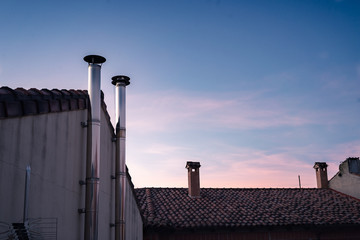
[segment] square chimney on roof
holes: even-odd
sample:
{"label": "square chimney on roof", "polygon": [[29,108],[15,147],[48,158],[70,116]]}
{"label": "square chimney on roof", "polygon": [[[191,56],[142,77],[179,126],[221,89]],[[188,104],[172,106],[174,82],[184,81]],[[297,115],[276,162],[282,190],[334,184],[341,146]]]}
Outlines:
{"label": "square chimney on roof", "polygon": [[189,196],[195,198],[199,198],[200,196],[200,183],[199,174],[200,162],[192,162],[188,161],[186,164],[186,168],[188,169],[188,188]]}
{"label": "square chimney on roof", "polygon": [[314,167],[313,167],[316,171],[317,187],[320,188],[328,188],[328,183],[327,168],[328,164],[327,166],[326,162],[315,162]]}

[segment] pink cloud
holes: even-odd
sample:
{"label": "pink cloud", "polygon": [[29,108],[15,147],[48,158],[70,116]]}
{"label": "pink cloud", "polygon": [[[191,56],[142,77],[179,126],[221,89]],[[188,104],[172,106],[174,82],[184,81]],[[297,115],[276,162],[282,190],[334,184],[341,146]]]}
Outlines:
{"label": "pink cloud", "polygon": [[[214,161],[221,161],[225,168],[220,171],[215,167],[211,167],[204,177],[205,184],[209,186],[224,187],[298,187],[298,175],[301,175],[303,187],[313,187],[314,181],[314,175],[312,167],[312,164],[308,164],[297,159],[289,153],[285,153],[269,154],[263,151],[254,149],[238,148],[237,151],[239,153],[234,152],[215,157],[219,160]],[[217,181],[211,176],[216,176],[222,181]]]}
{"label": "pink cloud", "polygon": [[[202,187],[237,187],[235,188],[290,187],[295,188],[299,187],[298,178],[300,174],[302,187],[316,187],[316,180],[313,165],[315,161],[325,161],[329,165],[328,170],[328,175],[329,179],[336,174],[340,162],[351,156],[360,156],[360,141],[356,141],[348,143],[336,145],[333,149],[319,149],[319,147],[312,145],[302,147],[284,148],[282,152],[278,153],[269,153],[258,149],[229,146],[222,144],[215,146],[217,150],[209,149],[201,150],[203,151],[163,144],[150,144],[148,149],[154,149],[151,151],[145,150],[143,157],[146,156],[146,161],[151,162],[151,168],[135,162],[132,168],[137,169],[133,176],[136,187],[152,186],[171,187],[187,187],[187,176],[185,166],[186,161],[200,161],[202,166],[200,170],[201,184]],[[305,152],[310,159],[304,161],[299,155]]]}

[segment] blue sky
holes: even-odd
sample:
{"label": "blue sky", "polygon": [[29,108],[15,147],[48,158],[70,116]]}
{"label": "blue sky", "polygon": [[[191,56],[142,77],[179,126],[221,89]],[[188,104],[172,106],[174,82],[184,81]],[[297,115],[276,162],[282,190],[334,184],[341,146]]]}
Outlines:
{"label": "blue sky", "polygon": [[335,174],[339,163],[348,157],[360,155],[359,123],[360,117],[360,1],[268,1],[174,0],[132,1],[110,0],[87,1],[3,0],[0,4],[0,86],[31,88],[87,89],[87,64],[81,59],[87,54],[98,54],[108,58],[102,69],[102,87],[110,115],[114,119],[114,90],[110,80],[113,75],[123,74],[131,77],[131,84],[127,89],[127,162],[136,187],[152,186],[185,187],[187,183],[185,165],[186,161],[201,161],[201,185],[205,187],[297,187],[299,174],[304,187],[316,187],[315,174],[312,166],[315,161],[326,161],[329,165],[329,178]]}

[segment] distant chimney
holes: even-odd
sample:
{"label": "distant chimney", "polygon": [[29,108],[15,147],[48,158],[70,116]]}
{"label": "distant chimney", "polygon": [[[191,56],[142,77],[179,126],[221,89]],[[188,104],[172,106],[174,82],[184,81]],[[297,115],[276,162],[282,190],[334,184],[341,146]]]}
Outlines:
{"label": "distant chimney", "polygon": [[188,193],[190,197],[195,198],[199,198],[200,196],[200,183],[199,174],[200,162],[192,162],[188,161],[186,165],[186,167],[188,170]]}
{"label": "distant chimney", "polygon": [[316,169],[317,188],[328,188],[328,183],[327,168],[328,164],[327,166],[326,162],[315,162],[314,167],[315,171]]}

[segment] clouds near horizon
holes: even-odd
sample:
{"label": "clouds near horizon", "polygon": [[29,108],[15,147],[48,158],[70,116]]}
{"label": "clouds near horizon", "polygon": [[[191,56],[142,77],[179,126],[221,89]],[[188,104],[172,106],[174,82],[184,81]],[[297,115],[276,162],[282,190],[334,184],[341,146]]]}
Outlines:
{"label": "clouds near horizon", "polygon": [[[206,94],[175,91],[161,91],[129,96],[128,128],[131,129],[130,139],[138,139],[142,136],[153,136],[151,142],[138,141],[141,151],[133,149],[134,145],[129,147],[129,159],[142,159],[150,164],[143,166],[133,163],[135,169],[142,169],[143,177],[150,176],[145,170],[150,168],[163,169],[165,171],[157,170],[160,176],[156,179],[147,181],[150,185],[146,186],[186,186],[186,172],[184,168],[186,161],[200,161],[202,165],[202,187],[298,187],[298,175],[301,175],[302,187],[315,187],[316,183],[312,166],[317,161],[325,161],[329,163],[329,178],[336,173],[339,162],[350,156],[357,156],[360,151],[360,142],[356,140],[352,141],[342,141],[337,138],[324,144],[320,141],[328,141],[328,133],[338,128],[337,124],[347,124],[342,117],[342,109],[332,108],[319,110],[300,108],[294,112],[299,100],[293,102],[285,96],[267,96],[268,92],[259,90],[250,92],[242,91],[218,94]],[[174,143],[183,135],[188,137],[184,142]],[[322,132],[327,134],[319,140],[318,135]],[[258,142],[250,144],[245,140]],[[163,179],[171,179],[171,185],[167,181]],[[234,135],[233,139],[229,139],[229,135]],[[225,131],[228,137],[223,137]],[[145,183],[139,183],[141,187]],[[208,134],[213,137],[207,138]],[[284,144],[286,138],[288,142]]]}

